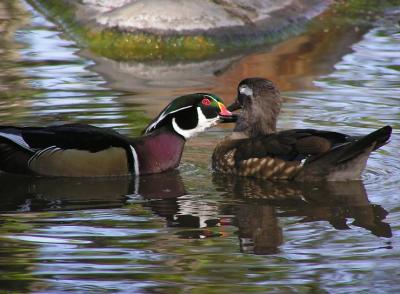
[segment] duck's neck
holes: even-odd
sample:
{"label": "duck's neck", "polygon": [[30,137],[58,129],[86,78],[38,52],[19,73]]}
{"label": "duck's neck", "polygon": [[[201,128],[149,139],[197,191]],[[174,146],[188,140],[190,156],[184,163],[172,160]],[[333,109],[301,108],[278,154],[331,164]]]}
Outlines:
{"label": "duck's neck", "polygon": [[184,138],[169,129],[165,127],[153,132],[153,133],[143,137],[134,142],[134,147],[137,153],[139,162],[139,168],[140,174],[148,174],[161,172],[175,168],[179,165],[185,142]]}
{"label": "duck's neck", "polygon": [[278,113],[264,113],[260,115],[256,115],[252,116],[250,112],[242,112],[235,126],[234,131],[240,133],[244,134],[248,137],[252,137],[263,136],[271,134],[276,132],[276,128],[277,122],[276,118]]}
{"label": "duck's neck", "polygon": [[245,105],[242,110],[236,123],[234,130],[236,132],[240,132],[244,133],[247,137],[254,137],[263,136],[271,134],[276,133],[277,119],[280,112],[282,102],[278,92],[274,94],[266,97],[256,97],[254,101],[260,101],[257,103],[253,103],[250,105]]}

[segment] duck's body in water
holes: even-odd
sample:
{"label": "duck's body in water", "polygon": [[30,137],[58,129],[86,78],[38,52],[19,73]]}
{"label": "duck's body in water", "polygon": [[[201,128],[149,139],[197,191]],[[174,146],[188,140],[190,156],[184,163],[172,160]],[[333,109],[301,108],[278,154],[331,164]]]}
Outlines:
{"label": "duck's body in water", "polygon": [[179,165],[182,153],[186,140],[212,126],[226,117],[230,117],[231,113],[227,111],[221,99],[214,95],[205,93],[196,93],[179,97],[172,101],[148,126],[141,137],[131,138],[122,135],[113,130],[82,124],[73,124],[45,127],[26,127],[0,126],[0,170],[5,172],[29,175],[76,177],[118,176],[133,174],[138,175],[158,173],[175,168]]}
{"label": "duck's body in water", "polygon": [[261,78],[250,78],[242,81],[238,87],[238,95],[236,100],[228,109],[232,111],[241,108],[241,112],[235,126],[233,134],[218,144],[213,152],[213,168],[218,172],[275,180],[316,181],[340,181],[359,180],[367,162],[370,153],[386,144],[391,134],[391,126],[386,126],[365,136],[352,136],[337,132],[309,129],[296,129],[277,132],[276,125],[282,102],[279,91],[271,81]]}

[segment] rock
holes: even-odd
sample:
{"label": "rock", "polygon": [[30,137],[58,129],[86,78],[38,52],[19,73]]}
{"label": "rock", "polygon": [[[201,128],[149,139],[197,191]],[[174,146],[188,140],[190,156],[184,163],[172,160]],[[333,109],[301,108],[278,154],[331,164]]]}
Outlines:
{"label": "rock", "polygon": [[160,33],[169,32],[176,32],[178,33],[197,30],[206,31],[211,29],[224,27],[239,26],[244,24],[242,20],[237,17],[233,17],[221,6],[211,2],[192,0],[152,0],[148,1],[137,1],[96,17],[97,22],[108,27],[116,27],[123,30],[134,31],[140,30],[149,31],[155,31]]}
{"label": "rock", "polygon": [[41,10],[50,15],[88,47],[99,55],[118,60],[149,60],[160,59],[183,60],[205,59],[230,53],[237,55],[238,52],[232,52],[239,48],[241,52],[262,45],[275,42],[302,28],[304,23],[318,15],[332,4],[335,0],[28,0]]}
{"label": "rock", "polygon": [[[248,1],[240,0],[199,1],[195,0],[122,0],[117,1],[95,0],[87,0],[82,2],[89,5],[98,13],[95,18],[96,23],[108,28],[115,28],[119,30],[133,32],[144,32],[160,34],[187,34],[202,33],[213,35],[220,34],[230,28],[229,33],[234,33],[233,28],[242,30],[246,28],[250,31],[256,29],[262,31],[279,30],[281,25],[301,20],[309,19],[323,11],[333,1],[329,0],[252,0]],[[268,26],[268,21],[273,22],[274,26]]]}

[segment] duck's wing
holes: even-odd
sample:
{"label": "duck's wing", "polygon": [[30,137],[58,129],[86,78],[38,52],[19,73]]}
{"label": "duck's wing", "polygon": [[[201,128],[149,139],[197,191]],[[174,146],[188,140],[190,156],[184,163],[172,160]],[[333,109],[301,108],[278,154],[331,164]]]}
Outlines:
{"label": "duck's wing", "polygon": [[312,129],[294,129],[292,130],[282,131],[271,135],[243,140],[237,145],[237,150],[235,154],[235,162],[239,163],[244,160],[252,158],[261,158],[268,157],[280,159],[286,161],[301,161],[305,159],[325,153],[334,148],[348,144],[357,139],[342,133],[324,131],[320,131]]}
{"label": "duck's wing", "polygon": [[22,147],[31,150],[35,150],[47,148],[53,146],[65,149],[76,149],[94,152],[106,149],[111,146],[123,146],[127,144],[127,139],[120,134],[110,129],[96,127],[91,125],[81,124],[67,124],[63,125],[46,127],[23,127],[21,128],[4,126],[0,127],[0,137],[7,138]]}
{"label": "duck's wing", "polygon": [[0,169],[8,172],[30,174],[37,174],[59,176],[96,176],[114,174],[126,174],[132,164],[131,159],[128,139],[116,132],[111,130],[82,124],[68,124],[59,126],[45,127],[16,127],[4,126],[0,127]]}

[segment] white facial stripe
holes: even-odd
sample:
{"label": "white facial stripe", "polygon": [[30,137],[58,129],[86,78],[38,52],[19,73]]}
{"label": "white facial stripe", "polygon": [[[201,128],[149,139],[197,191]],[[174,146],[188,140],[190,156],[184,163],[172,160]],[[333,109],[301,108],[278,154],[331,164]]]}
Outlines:
{"label": "white facial stripe", "polygon": [[180,128],[176,122],[175,118],[173,118],[172,123],[172,125],[175,131],[182,136],[187,139],[194,136],[208,128],[216,124],[218,120],[218,117],[213,118],[209,119],[206,118],[199,107],[197,107],[198,119],[198,123],[196,127],[192,129],[185,130]]}
{"label": "white facial stripe", "polygon": [[240,85],[239,92],[241,94],[243,94],[247,96],[253,96],[253,91],[250,87],[246,85],[242,85],[241,87]]}
{"label": "white facial stripe", "polygon": [[172,114],[185,109],[192,107],[192,105],[189,105],[175,110],[167,113],[165,112],[164,112],[161,114],[160,114],[159,118],[148,127],[145,132],[146,134],[151,131],[156,127],[158,123],[162,121],[167,115]]}

